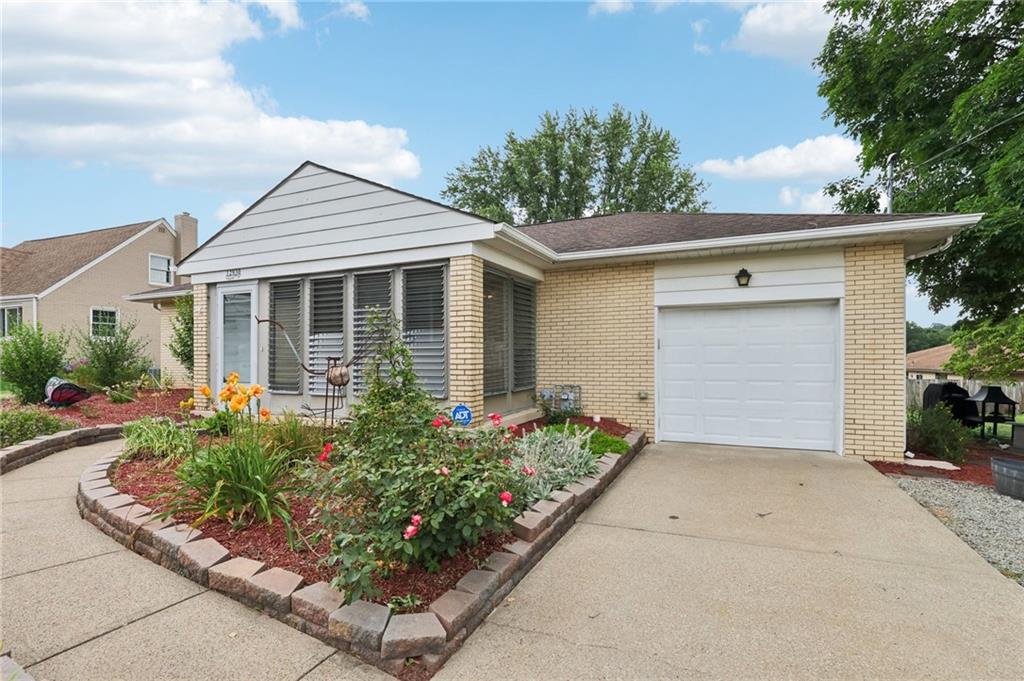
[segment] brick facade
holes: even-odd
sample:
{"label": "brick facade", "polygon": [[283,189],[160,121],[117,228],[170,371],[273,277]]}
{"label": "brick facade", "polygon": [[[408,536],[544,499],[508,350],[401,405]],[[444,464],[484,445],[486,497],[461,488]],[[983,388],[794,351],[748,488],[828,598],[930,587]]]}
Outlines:
{"label": "brick facade", "polygon": [[844,373],[844,455],[868,458],[902,458],[905,447],[905,265],[903,243],[890,243],[850,247],[845,250]]}
{"label": "brick facade", "polygon": [[451,404],[465,403],[474,413],[474,422],[479,422],[484,410],[483,365],[483,282],[484,263],[481,258],[474,256],[461,256],[450,259],[449,266],[449,396]]}
{"label": "brick facade", "polygon": [[[194,316],[193,341],[194,354],[193,389],[197,407],[203,409],[209,408],[209,403],[202,397],[198,388],[209,380],[209,362],[210,358],[209,337],[209,309],[208,288],[207,284],[193,284],[192,288],[193,292]],[[217,386],[212,386],[215,391]]]}
{"label": "brick facade", "polygon": [[576,383],[582,386],[583,407],[587,414],[612,417],[650,434],[654,434],[654,280],[652,263],[631,263],[549,271],[538,287],[537,344],[537,389],[561,383]]}

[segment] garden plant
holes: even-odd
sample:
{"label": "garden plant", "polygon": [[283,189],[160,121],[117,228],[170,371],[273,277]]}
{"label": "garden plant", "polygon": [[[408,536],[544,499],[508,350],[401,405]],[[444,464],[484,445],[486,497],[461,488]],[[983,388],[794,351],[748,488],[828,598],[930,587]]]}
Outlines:
{"label": "garden plant", "polygon": [[50,378],[61,373],[65,366],[65,355],[67,344],[67,338],[63,333],[44,332],[41,325],[20,324],[13,329],[9,337],[0,342],[0,375],[11,388],[20,403],[27,404],[42,402],[45,398],[45,385]]}

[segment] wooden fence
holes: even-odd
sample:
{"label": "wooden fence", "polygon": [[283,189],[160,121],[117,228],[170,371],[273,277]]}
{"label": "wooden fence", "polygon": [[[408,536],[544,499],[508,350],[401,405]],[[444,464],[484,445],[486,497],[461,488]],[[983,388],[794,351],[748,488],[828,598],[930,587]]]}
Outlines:
{"label": "wooden fence", "polygon": [[[921,406],[925,388],[929,385],[935,383],[944,383],[948,380],[924,379],[907,378],[906,383],[907,408],[917,408]],[[1024,405],[1024,383],[1016,382],[1014,383],[997,383],[1008,397],[1018,402],[1018,413]],[[984,385],[994,385],[988,381],[964,380],[953,381],[967,390],[969,394],[973,395]]]}

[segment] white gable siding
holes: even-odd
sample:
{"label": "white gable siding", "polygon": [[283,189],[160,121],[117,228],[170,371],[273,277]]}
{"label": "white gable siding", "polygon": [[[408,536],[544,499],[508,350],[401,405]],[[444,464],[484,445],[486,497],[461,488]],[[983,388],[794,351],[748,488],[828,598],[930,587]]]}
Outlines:
{"label": "white gable siding", "polygon": [[494,226],[485,220],[378,185],[312,165],[306,165],[250,208],[226,229],[208,242],[179,268],[183,274],[200,273],[311,261],[473,241],[493,237]]}

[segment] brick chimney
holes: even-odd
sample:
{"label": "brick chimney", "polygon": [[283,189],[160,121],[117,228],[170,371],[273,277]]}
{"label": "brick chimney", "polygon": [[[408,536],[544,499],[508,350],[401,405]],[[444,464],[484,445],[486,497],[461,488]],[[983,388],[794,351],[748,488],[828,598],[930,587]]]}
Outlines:
{"label": "brick chimney", "polygon": [[[187,212],[183,212],[174,216],[174,226],[177,233],[175,260],[176,264],[196,249],[198,242],[198,221]],[[177,282],[182,283],[185,279],[178,277]]]}

